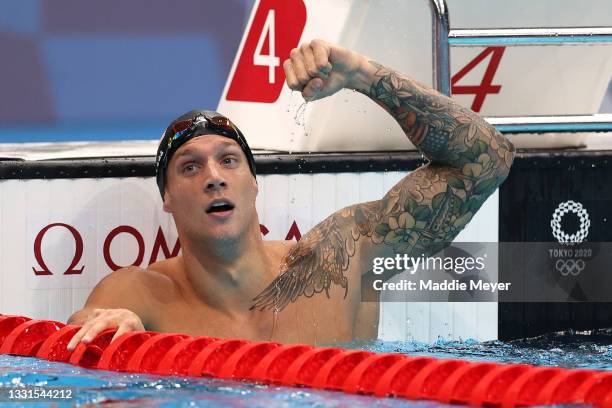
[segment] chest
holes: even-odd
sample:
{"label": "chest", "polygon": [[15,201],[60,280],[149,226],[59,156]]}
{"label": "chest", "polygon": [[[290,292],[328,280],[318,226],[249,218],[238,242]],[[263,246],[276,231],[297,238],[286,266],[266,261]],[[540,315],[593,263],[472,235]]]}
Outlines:
{"label": "chest", "polygon": [[281,311],[276,313],[270,310],[260,311],[248,311],[232,316],[204,307],[195,307],[180,301],[172,302],[156,307],[157,311],[147,325],[147,329],[167,333],[181,333],[193,336],[207,336],[221,338],[236,338],[257,341],[273,341],[281,343],[295,343],[316,344],[351,341],[354,336],[354,323],[358,309],[350,299],[344,297],[344,289],[331,288],[329,299],[324,292],[310,297],[301,297]]}

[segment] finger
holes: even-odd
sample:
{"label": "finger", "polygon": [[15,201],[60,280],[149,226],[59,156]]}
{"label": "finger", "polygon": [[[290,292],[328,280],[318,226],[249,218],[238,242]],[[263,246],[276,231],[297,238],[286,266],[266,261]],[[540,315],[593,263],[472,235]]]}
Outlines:
{"label": "finger", "polygon": [[119,326],[117,331],[111,340],[111,342],[118,338],[122,335],[128,332],[140,331],[144,331],[144,327],[141,322],[139,318],[127,320]]}
{"label": "finger", "polygon": [[124,334],[129,332],[136,331],[137,331],[137,327],[133,324],[129,323],[122,323],[118,328],[117,332],[116,332],[111,340],[111,342],[120,337]]}
{"label": "finger", "polygon": [[320,78],[313,78],[307,85],[303,90],[302,95],[306,101],[310,101],[318,99],[321,90],[323,86],[323,80]]}
{"label": "finger", "polygon": [[73,351],[76,347],[89,328],[84,325],[75,334],[68,343],[67,348],[68,351]]}
{"label": "finger", "polygon": [[325,42],[321,40],[313,40],[311,43],[311,47],[313,52],[314,60],[317,70],[322,73],[328,75],[332,70],[332,65],[330,61],[330,52],[329,48]]}
{"label": "finger", "polygon": [[72,351],[74,350],[83,337],[95,322],[95,318],[101,314],[105,309],[93,309],[88,318],[88,319],[71,339],[67,346],[67,350]]}
{"label": "finger", "polygon": [[292,64],[292,68],[297,78],[299,83],[304,86],[309,82],[311,78],[308,74],[305,67],[303,57],[299,49],[293,49],[290,56]]}
{"label": "finger", "polygon": [[318,77],[320,74],[316,66],[313,51],[309,43],[304,43],[300,48],[306,71],[310,78]]}
{"label": "finger", "polygon": [[297,91],[302,91],[304,87],[299,82],[294,72],[293,73],[292,63],[290,59],[284,60],[283,67],[285,73],[287,85],[288,85],[290,89]]}
{"label": "finger", "polygon": [[72,338],[69,343],[68,342],[67,348],[69,351],[73,351],[76,347],[83,337],[89,330],[95,322],[97,320],[93,319],[89,319],[91,320],[86,321],[79,330]]}
{"label": "finger", "polygon": [[107,319],[102,319],[104,320],[99,320],[94,323],[85,334],[81,339],[81,343],[87,344],[94,340],[97,335],[107,328],[113,327]]}

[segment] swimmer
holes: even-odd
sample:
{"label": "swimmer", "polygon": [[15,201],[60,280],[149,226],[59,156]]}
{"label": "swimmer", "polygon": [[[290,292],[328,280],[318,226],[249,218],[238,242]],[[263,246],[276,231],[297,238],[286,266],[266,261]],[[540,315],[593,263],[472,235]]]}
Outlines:
{"label": "swimmer", "polygon": [[438,252],[441,243],[450,243],[507,176],[514,156],[513,144],[475,113],[405,75],[385,67],[357,53],[322,40],[314,40],[291,51],[290,58],[283,62],[287,85],[311,102],[349,88],[365,95],[391,114],[429,163],[408,174],[378,200],[353,205],[333,213],[305,234],[300,241],[263,241],[255,204],[258,191],[253,157],[244,136],[229,119],[215,112],[194,110],[176,118],[164,132],[156,157],[157,181],[163,200],[163,209],[174,217],[182,251],[181,255],[152,264],[146,268],[126,267],[107,276],[94,288],[83,309],[73,314],[67,323],[82,325],[67,347],[73,350],[79,342],[88,343],[105,328],[117,328],[115,338],[128,331],[147,330],[202,336],[313,344],[377,338],[379,302],[361,302],[361,282],[371,276],[373,258],[405,254],[419,256]]}

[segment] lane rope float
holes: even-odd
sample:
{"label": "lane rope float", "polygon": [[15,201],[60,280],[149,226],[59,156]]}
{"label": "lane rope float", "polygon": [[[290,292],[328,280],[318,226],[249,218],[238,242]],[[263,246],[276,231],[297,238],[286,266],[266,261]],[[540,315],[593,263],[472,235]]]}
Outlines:
{"label": "lane rope float", "polygon": [[72,353],[66,349],[67,344],[80,327],[47,320],[35,320],[21,316],[0,315],[0,353],[38,358],[53,361],[69,363],[87,368],[161,375],[201,376],[251,381],[269,384],[307,387],[383,397],[395,397],[479,406],[495,406],[508,407],[579,403],[608,408],[612,408],[612,372],[552,367],[541,367],[524,364],[507,364],[427,357],[295,344],[285,345],[273,342],[258,342],[236,339],[221,339],[203,336],[195,337],[175,333],[131,332],[124,334],[111,343],[116,330],[108,329],[100,333],[88,344],[79,344]]}

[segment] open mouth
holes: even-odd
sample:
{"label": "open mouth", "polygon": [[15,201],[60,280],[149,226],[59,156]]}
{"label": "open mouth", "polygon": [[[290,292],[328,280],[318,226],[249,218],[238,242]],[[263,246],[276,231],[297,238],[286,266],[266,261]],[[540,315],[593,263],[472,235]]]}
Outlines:
{"label": "open mouth", "polygon": [[234,205],[230,202],[229,201],[219,200],[221,201],[216,201],[211,204],[206,211],[208,213],[218,213],[230,211],[234,209]]}

